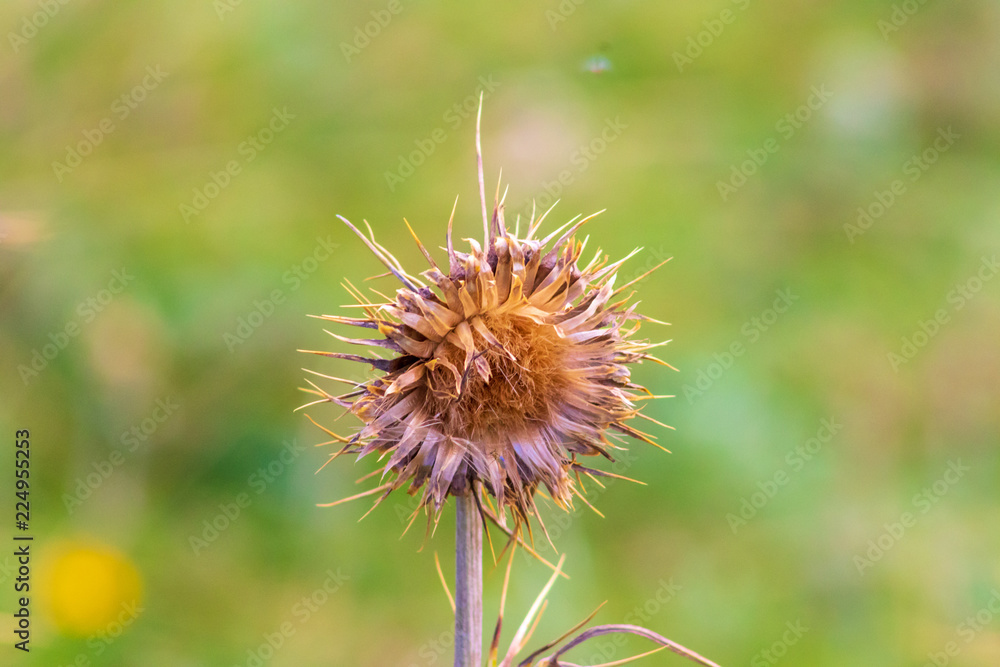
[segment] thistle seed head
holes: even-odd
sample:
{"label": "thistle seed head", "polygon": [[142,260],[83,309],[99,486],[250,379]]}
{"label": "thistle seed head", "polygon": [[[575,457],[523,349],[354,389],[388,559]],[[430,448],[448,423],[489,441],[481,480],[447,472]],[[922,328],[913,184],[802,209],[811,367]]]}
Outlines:
{"label": "thistle seed head", "polygon": [[348,284],[364,317],[325,315],[321,319],[379,332],[381,338],[357,339],[331,334],[342,342],[389,350],[391,358],[332,352],[314,353],[369,364],[382,374],[355,385],[350,393],[335,395],[310,382],[318,403],[333,402],[357,416],[364,425],[348,438],[329,433],[345,445],[335,454],[380,455],[386,482],[367,493],[382,493],[376,504],[394,490],[409,484],[409,493],[420,496],[419,506],[438,512],[448,496],[486,492],[497,500],[499,522],[509,509],[519,525],[535,512],[534,493],[542,485],[559,507],[571,507],[573,493],[580,495],[579,474],[615,476],[580,464],[577,457],[599,455],[613,461],[614,439],[624,434],[652,443],[651,438],[627,423],[641,415],[637,402],[653,396],[631,380],[629,365],[646,360],[661,362],[647,352],[653,345],[635,338],[644,317],[636,313],[628,290],[638,279],[616,289],[616,272],[625,260],[612,263],[600,252],[584,264],[585,241],[577,241],[577,230],[594,216],[568,223],[542,240],[535,237],[546,216],[533,217],[523,238],[506,229],[503,201],[495,203],[492,220],[484,220],[483,244],[468,238],[469,252],[454,250],[450,220],[446,237],[447,267],[444,271],[414,234],[430,268],[412,276],[381,244],[341,217],[401,284],[394,296],[373,303]]}

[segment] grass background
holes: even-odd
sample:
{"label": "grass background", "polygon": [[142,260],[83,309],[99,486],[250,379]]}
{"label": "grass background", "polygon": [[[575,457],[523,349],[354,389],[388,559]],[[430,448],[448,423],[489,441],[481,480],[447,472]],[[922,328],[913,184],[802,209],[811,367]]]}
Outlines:
{"label": "grass background", "polygon": [[[607,208],[590,227],[591,238],[614,258],[642,246],[623,274],[633,276],[667,256],[675,259],[640,285],[644,312],[673,323],[664,355],[680,373],[642,365],[634,375],[657,393],[678,396],[651,404],[649,414],[678,428],[659,434],[672,455],[635,443],[626,472],[649,485],[613,484],[595,500],[607,519],[583,509],[566,517],[544,510],[572,579],[557,585],[534,644],[559,635],[607,598],[600,622],[620,622],[644,608],[642,623],[727,665],[924,665],[953,642],[949,665],[1000,663],[1000,622],[987,605],[1000,586],[997,519],[1000,415],[1000,283],[987,267],[999,246],[1000,12],[994,3],[740,2],[511,2],[488,8],[429,3],[33,1],[14,0],[0,12],[0,379],[2,432],[31,429],[36,581],[44,586],[60,543],[117,550],[142,577],[142,611],[113,642],[100,641],[115,618],[97,610],[74,635],[37,602],[31,658],[3,646],[4,664],[251,665],[270,634],[292,628],[264,665],[450,665],[450,611],[434,572],[433,553],[451,551],[451,513],[425,547],[419,528],[399,539],[409,498],[391,500],[358,524],[367,504],[315,508],[359,490],[353,480],[374,469],[371,461],[322,465],[321,434],[297,413],[303,365],[346,375],[357,369],[307,359],[295,349],[331,347],[313,314],[331,313],[350,299],[339,283],[374,275],[381,267],[333,217],[363,218],[408,267],[422,263],[400,220],[405,216],[429,246],[439,245],[456,194],[456,229],[473,236],[479,228],[473,121],[454,110],[488,82],[482,133],[489,190],[503,171],[511,213],[561,192],[554,221]],[[508,608],[508,637],[548,574],[544,565],[518,560]],[[225,531],[196,553],[190,542],[243,493],[250,502]],[[785,483],[735,532],[728,517],[778,474]],[[36,377],[20,370],[71,322],[80,328]],[[178,408],[133,450],[121,438],[153,415],[159,398]],[[819,433],[824,418],[842,426],[799,470],[786,457]],[[195,215],[182,211],[234,159],[241,170]],[[725,198],[718,187],[768,142],[777,149]],[[117,451],[122,462],[77,505],[65,500]],[[87,306],[122,268],[135,279],[90,317]],[[243,144],[267,127],[276,109],[295,116],[258,152]],[[891,360],[939,310],[943,322],[903,364]],[[866,230],[856,227],[859,207],[873,208],[898,179],[902,190]],[[280,297],[245,342],[228,339],[277,289]],[[338,590],[306,615],[296,605],[322,588],[330,570],[344,579]],[[959,136],[922,171],[911,162],[949,128]],[[101,139],[74,168],[59,169],[87,131]],[[638,649],[598,643],[575,654],[581,662]],[[295,277],[320,240],[339,245],[331,257]],[[9,556],[2,571],[4,619],[15,606]],[[401,183],[389,178],[422,144],[427,154]],[[486,580],[488,624],[496,610],[499,572]],[[166,78],[135,99],[148,67],[161,68]],[[770,318],[778,289],[796,298],[786,313]],[[857,563],[879,539],[889,548],[868,568]],[[956,460],[969,469],[958,479],[933,486]],[[887,529],[909,511],[915,519],[898,540]],[[820,87],[831,94],[817,109],[801,108]],[[791,135],[779,123],[797,111],[804,120]],[[659,655],[648,664],[684,664],[680,658]],[[4,473],[0,491],[12,498],[12,474]],[[786,623],[808,628],[792,640]]]}

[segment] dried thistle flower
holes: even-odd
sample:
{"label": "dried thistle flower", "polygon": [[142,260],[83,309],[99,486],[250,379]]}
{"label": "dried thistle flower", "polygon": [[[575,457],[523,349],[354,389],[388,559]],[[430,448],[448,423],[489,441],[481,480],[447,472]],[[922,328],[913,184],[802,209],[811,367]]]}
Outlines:
{"label": "dried thistle flower", "polygon": [[[573,494],[583,498],[580,476],[618,476],[582,465],[577,457],[599,455],[613,461],[612,450],[621,448],[607,438],[627,435],[655,445],[652,438],[628,423],[641,415],[636,403],[654,396],[631,380],[629,365],[647,360],[664,363],[647,353],[654,345],[636,338],[640,322],[653,319],[637,314],[628,289],[647,274],[615,289],[616,272],[629,257],[612,263],[599,251],[587,264],[580,263],[586,244],[574,235],[595,215],[570,221],[544,238],[535,238],[549,212],[530,220],[524,237],[507,229],[499,189],[491,220],[487,218],[480,157],[483,241],[468,239],[469,253],[455,250],[452,239],[453,209],[446,236],[447,267],[444,271],[406,223],[430,267],[417,277],[407,272],[367,227],[368,235],[338,215],[402,285],[393,296],[374,304],[348,282],[347,286],[364,317],[320,316],[327,321],[376,330],[382,338],[358,339],[330,334],[342,342],[387,349],[396,355],[389,359],[336,352],[312,353],[369,364],[384,374],[361,383],[318,375],[354,385],[351,392],[337,396],[310,382],[318,403],[337,403],[361,419],[365,426],[348,439],[325,430],[344,445],[330,460],[346,452],[361,457],[378,451],[390,480],[350,499],[381,492],[375,506],[393,491],[409,483],[409,494],[421,494],[419,504],[437,516],[447,497],[473,495],[481,513],[506,528],[505,513],[510,509],[517,530],[535,511],[534,493],[542,484],[559,507],[571,508]],[[497,510],[484,506],[484,489],[497,500]]]}

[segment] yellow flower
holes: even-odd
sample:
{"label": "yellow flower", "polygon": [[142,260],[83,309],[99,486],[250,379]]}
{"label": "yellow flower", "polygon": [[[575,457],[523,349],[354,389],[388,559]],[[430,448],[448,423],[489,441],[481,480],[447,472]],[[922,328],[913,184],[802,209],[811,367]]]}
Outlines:
{"label": "yellow flower", "polygon": [[138,571],[126,556],[108,546],[89,542],[72,541],[58,544],[45,560],[40,568],[40,592],[43,605],[57,626],[66,634],[86,636],[113,631],[117,623],[124,625],[134,620],[133,614],[141,599],[141,579]]}

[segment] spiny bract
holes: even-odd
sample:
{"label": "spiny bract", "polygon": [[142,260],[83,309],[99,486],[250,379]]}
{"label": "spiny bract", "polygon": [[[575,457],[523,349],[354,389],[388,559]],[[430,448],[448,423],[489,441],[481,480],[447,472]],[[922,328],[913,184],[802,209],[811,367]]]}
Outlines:
{"label": "spiny bract", "polygon": [[[410,274],[369,232],[368,236],[341,217],[403,286],[382,303],[370,303],[354,286],[346,285],[365,317],[321,316],[326,321],[376,330],[383,338],[355,339],[332,334],[338,341],[391,350],[396,356],[387,359],[332,352],[313,353],[369,364],[384,374],[361,383],[321,376],[355,385],[353,390],[338,397],[310,382],[318,403],[332,402],[354,413],[365,425],[349,439],[328,432],[345,446],[330,459],[346,452],[362,457],[376,451],[383,457],[386,482],[360,495],[381,494],[379,501],[409,482],[409,494],[421,493],[418,504],[438,514],[447,496],[474,493],[482,513],[504,526],[508,509],[519,526],[535,513],[534,492],[543,484],[556,504],[567,509],[582,486],[579,475],[618,476],[580,465],[578,455],[601,455],[613,461],[610,450],[618,449],[605,434],[610,430],[652,443],[651,438],[626,423],[640,414],[635,402],[653,396],[630,379],[629,365],[647,359],[663,363],[646,352],[655,345],[633,339],[641,320],[625,291],[644,276],[615,289],[616,272],[627,258],[610,264],[600,251],[584,266],[579,265],[586,241],[578,242],[574,235],[591,217],[568,223],[540,241],[534,237],[546,216],[533,217],[523,239],[507,231],[502,200],[488,222],[484,214],[484,244],[468,238],[470,253],[453,249],[451,220],[447,226],[447,273],[440,268],[414,233],[414,238],[431,267],[418,278]],[[497,510],[484,508],[485,490],[497,500]]]}

